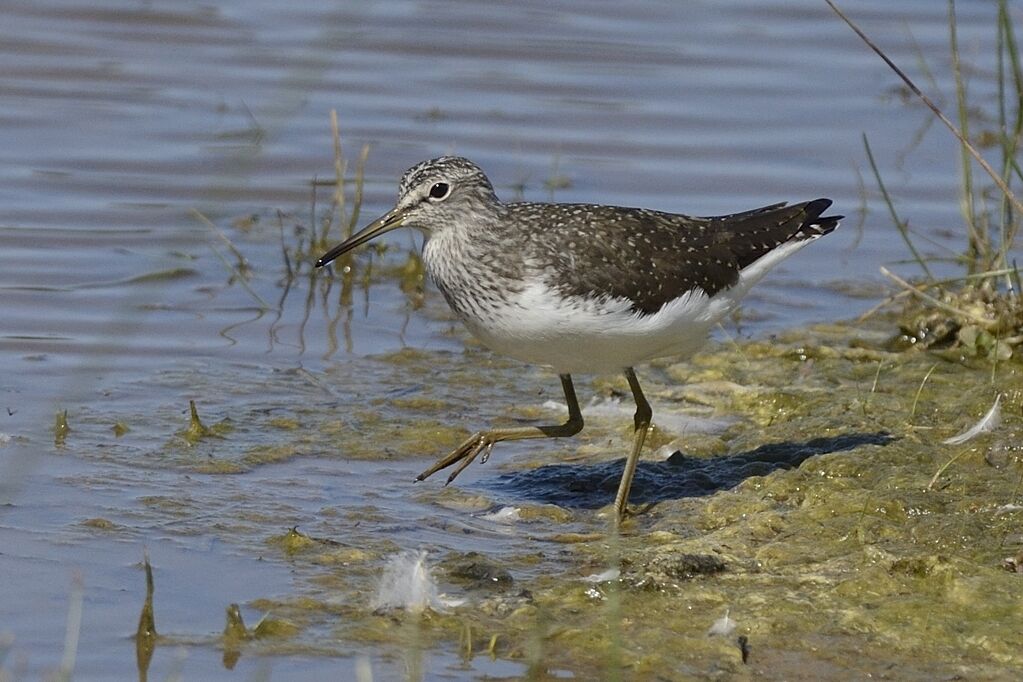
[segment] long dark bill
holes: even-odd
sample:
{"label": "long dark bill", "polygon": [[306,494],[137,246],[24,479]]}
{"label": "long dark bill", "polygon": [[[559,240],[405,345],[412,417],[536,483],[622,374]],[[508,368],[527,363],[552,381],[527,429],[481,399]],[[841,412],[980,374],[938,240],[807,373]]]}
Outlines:
{"label": "long dark bill", "polygon": [[316,262],[316,267],[323,267],[345,253],[385,233],[402,226],[404,218],[404,213],[395,209],[374,221],[345,241],[331,249]]}

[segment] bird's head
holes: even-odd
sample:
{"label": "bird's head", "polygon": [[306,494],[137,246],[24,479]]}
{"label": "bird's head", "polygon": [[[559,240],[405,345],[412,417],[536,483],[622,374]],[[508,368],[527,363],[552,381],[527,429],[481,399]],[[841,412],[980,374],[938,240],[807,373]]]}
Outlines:
{"label": "bird's head", "polygon": [[402,227],[417,228],[429,236],[469,221],[481,219],[491,214],[497,202],[492,185],[481,169],[469,160],[461,157],[447,156],[422,162],[406,171],[400,182],[398,199],[394,208],[322,256],[317,262],[317,267],[321,267],[354,248],[392,230]]}

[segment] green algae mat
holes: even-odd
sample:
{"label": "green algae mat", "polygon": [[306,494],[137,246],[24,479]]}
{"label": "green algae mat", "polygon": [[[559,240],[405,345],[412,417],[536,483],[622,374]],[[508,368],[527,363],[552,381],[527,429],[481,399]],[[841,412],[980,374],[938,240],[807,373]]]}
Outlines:
{"label": "green algae mat", "polygon": [[[464,525],[424,521],[424,569],[445,596],[412,610],[379,606],[379,575],[401,547],[386,536],[359,536],[359,527],[386,527],[387,514],[371,507],[348,512],[325,533],[283,528],[266,535],[267,550],[305,576],[302,594],[267,597],[250,605],[271,614],[273,627],[245,642],[256,651],[346,654],[369,645],[404,651],[454,650],[480,671],[486,658],[521,662],[527,678],[573,675],[580,679],[771,678],[1014,679],[1023,667],[1023,438],[1023,364],[1012,359],[995,365],[957,352],[893,352],[881,332],[834,326],[794,332],[767,342],[725,343],[683,364],[661,363],[642,372],[658,419],[688,412],[722,420],[711,432],[656,432],[639,471],[632,515],[617,536],[609,534],[609,504],[629,435],[629,418],[595,418],[576,441],[496,452],[480,476],[463,486],[408,485],[409,498],[465,519]],[[521,368],[492,360],[485,385],[466,367],[482,359],[411,351],[382,360],[408,381],[429,379],[430,390],[401,398],[376,421],[363,412],[357,433],[347,431],[335,415],[304,410],[273,416],[279,448],[312,451],[329,442],[367,458],[366,441],[394,431],[393,419],[409,424],[386,455],[400,460],[434,455],[459,439],[445,413],[472,420],[472,393],[507,394],[502,408],[508,421],[540,418],[526,408]],[[947,442],[988,416],[988,422],[964,442]],[[597,394],[611,398],[625,386],[595,382]]]}

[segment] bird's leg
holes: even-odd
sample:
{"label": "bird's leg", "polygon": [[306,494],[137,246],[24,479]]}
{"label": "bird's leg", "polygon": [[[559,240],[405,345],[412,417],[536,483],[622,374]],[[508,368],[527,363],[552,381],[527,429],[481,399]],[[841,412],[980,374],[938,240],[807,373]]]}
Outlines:
{"label": "bird's leg", "polygon": [[634,437],[632,449],[626,461],[621,480],[614,504],[616,526],[623,518],[627,509],[627,503],[638,460],[652,419],[652,410],[643,393],[633,368],[625,368],[625,375],[633,394],[636,405],[636,411],[634,417]]}
{"label": "bird's leg", "polygon": [[569,413],[568,420],[564,424],[485,430],[476,432],[449,454],[436,462],[433,466],[417,476],[416,480],[421,481],[438,471],[460,462],[458,466],[448,478],[445,484],[450,483],[473,461],[482,453],[485,462],[495,444],[501,441],[555,437],[568,437],[577,434],[583,427],[583,420],[570,374],[561,374],[560,376]]}

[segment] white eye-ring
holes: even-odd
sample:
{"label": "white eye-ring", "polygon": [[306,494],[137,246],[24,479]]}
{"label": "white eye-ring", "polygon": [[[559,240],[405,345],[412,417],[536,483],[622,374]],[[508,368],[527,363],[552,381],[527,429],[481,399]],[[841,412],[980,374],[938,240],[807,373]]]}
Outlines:
{"label": "white eye-ring", "polygon": [[450,189],[449,183],[437,182],[430,188],[429,195],[430,199],[439,201],[444,199],[448,196]]}

